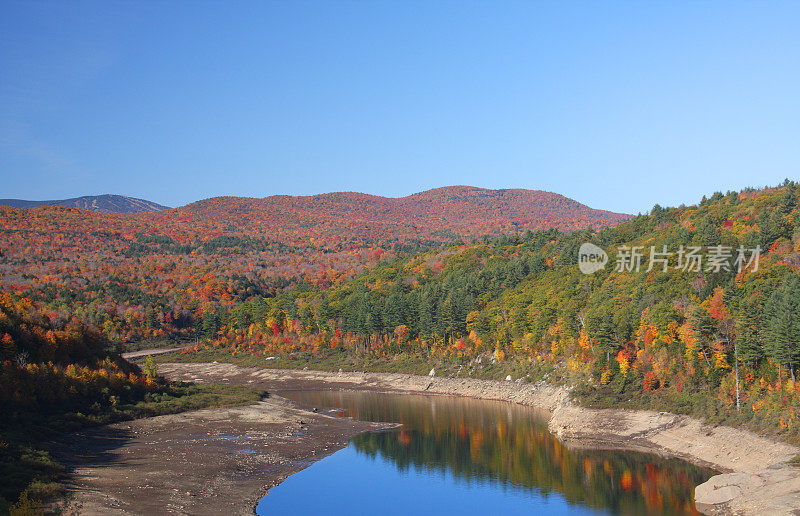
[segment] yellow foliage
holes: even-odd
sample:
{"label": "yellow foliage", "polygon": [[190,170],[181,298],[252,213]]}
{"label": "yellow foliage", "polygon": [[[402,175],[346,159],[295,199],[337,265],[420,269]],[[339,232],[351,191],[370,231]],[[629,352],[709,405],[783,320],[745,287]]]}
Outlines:
{"label": "yellow foliage", "polygon": [[658,379],[662,381],[666,380],[668,378],[671,364],[669,353],[665,348],[661,348],[653,361],[653,371]]}
{"label": "yellow foliage", "polygon": [[470,334],[474,333],[477,327],[480,317],[480,313],[476,310],[475,310],[468,313],[466,317],[466,326],[467,330]]}
{"label": "yellow foliage", "polygon": [[727,360],[727,355],[724,343],[719,341],[712,344],[712,348],[715,360],[715,368],[720,369],[730,369],[731,367]]}
{"label": "yellow foliage", "polygon": [[626,355],[621,351],[617,355],[616,359],[619,364],[621,374],[624,376],[626,375],[630,368],[630,364],[628,359]]}
{"label": "yellow foliage", "polygon": [[667,333],[660,335],[661,340],[662,340],[666,343],[674,343],[677,339],[677,332],[679,325],[677,321],[670,321],[667,326]]}
{"label": "yellow foliage", "polygon": [[582,376],[588,376],[591,369],[591,362],[579,358],[571,357],[567,360],[567,371],[571,374]]}
{"label": "yellow foliage", "polygon": [[588,352],[591,351],[591,345],[586,331],[582,328],[579,336],[578,343],[581,349]]}

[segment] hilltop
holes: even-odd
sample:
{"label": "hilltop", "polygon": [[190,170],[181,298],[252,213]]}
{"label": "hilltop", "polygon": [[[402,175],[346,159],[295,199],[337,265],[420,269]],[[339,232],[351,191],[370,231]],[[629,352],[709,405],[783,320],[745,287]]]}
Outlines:
{"label": "hilltop", "polygon": [[445,241],[542,229],[556,228],[567,231],[589,227],[600,228],[627,220],[629,215],[594,209],[562,195],[546,191],[518,189],[496,190],[466,186],[451,186],[426,191],[399,198],[390,198],[354,192],[339,192],[305,196],[276,195],[260,199],[241,197],[217,197],[193,203],[175,210],[158,214],[157,219],[166,220],[177,217],[193,224],[208,225],[223,223],[241,231],[261,233],[282,241],[310,239],[314,240],[329,239],[336,241],[351,239],[429,239]]}
{"label": "hilltop", "polygon": [[[490,190],[462,185],[435,189],[399,198],[389,198],[354,192],[341,192],[304,196],[277,195],[264,198],[236,197],[214,197],[172,209],[142,204],[135,216],[118,217],[122,213],[134,213],[134,202],[147,202],[119,196],[106,196],[79,199],[102,199],[93,205],[87,200],[83,205],[62,200],[60,205],[40,205],[49,201],[20,201],[16,204],[39,203],[20,210],[0,209],[0,216],[5,228],[24,231],[36,228],[49,231],[103,231],[132,238],[137,234],[169,238],[173,242],[207,241],[222,237],[263,239],[295,246],[313,246],[327,249],[394,245],[398,242],[416,244],[438,243],[554,228],[565,231],[612,226],[629,219],[629,215],[594,209],[559,194],[535,190]],[[97,215],[63,208],[86,208],[90,206]],[[111,212],[114,201],[117,211]]]}
{"label": "hilltop", "polygon": [[0,205],[21,208],[31,208],[45,206],[74,207],[96,212],[117,214],[150,212],[168,209],[168,207],[146,200],[119,195],[106,194],[94,196],[84,196],[70,199],[37,201],[16,199],[0,199]]}

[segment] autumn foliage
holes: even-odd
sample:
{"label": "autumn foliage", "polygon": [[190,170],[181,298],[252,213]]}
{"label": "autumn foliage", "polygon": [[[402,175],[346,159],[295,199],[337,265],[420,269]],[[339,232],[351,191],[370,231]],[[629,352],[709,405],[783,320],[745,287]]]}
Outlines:
{"label": "autumn foliage", "polygon": [[[164,338],[196,340],[196,349],[218,349],[260,357],[279,356],[297,360],[329,354],[387,359],[401,354],[459,364],[466,373],[485,363],[513,362],[530,371],[549,370],[593,384],[610,400],[684,400],[686,393],[708,393],[722,408],[735,406],[737,368],[741,409],[786,433],[798,427],[796,369],[800,356],[800,214],[797,185],[788,182],[780,187],[715,194],[694,207],[661,208],[618,225],[623,217],[594,211],[554,194],[516,190],[492,191],[463,187],[436,190],[396,200],[351,193],[261,199],[217,198],[162,212],[122,216],[59,208],[0,209],[4,226],[0,238],[0,281],[13,313],[28,314],[32,324],[11,320],[0,334],[0,344],[9,362],[26,352],[45,362],[102,341],[122,344]],[[608,249],[621,245],[676,249],[681,245],[761,248],[760,266],[728,269],[615,271],[612,265],[592,275],[583,275],[576,266],[578,247],[587,241]],[[43,344],[34,350],[26,338]]]}
{"label": "autumn foliage", "polygon": [[[225,320],[213,337],[200,343],[197,349],[221,349],[260,356],[273,355],[299,359],[335,352],[357,357],[389,358],[402,354],[460,364],[465,374],[478,370],[482,363],[512,361],[532,372],[555,368],[571,381],[586,380],[607,398],[706,414],[712,404],[715,413],[736,407],[736,374],[739,369],[740,417],[780,433],[795,435],[800,417],[800,396],[795,375],[800,359],[800,216],[797,185],[788,183],[778,188],[716,194],[695,207],[661,208],[613,228],[565,233],[552,230],[505,236],[471,244],[460,243],[406,257],[388,258],[345,282],[324,288],[294,289],[263,301],[263,306],[240,303],[242,318]],[[762,248],[759,267],[688,270],[673,268],[619,272],[610,267],[589,276],[576,268],[578,246],[587,240],[607,249],[610,245],[703,246]]]}

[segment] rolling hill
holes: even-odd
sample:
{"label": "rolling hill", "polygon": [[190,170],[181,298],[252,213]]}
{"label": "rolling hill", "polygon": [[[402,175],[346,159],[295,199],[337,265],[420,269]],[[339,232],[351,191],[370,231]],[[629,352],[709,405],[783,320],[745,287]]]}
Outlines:
{"label": "rolling hill", "polygon": [[628,216],[593,209],[554,193],[524,190],[487,190],[470,187],[447,187],[400,198],[387,198],[348,192],[303,197],[277,196],[262,199],[217,197],[174,209],[125,215],[93,212],[73,207],[44,206],[25,209],[0,206],[0,290],[43,302],[67,320],[77,307],[87,308],[80,316],[114,342],[193,335],[197,328],[209,327],[234,304],[254,296],[272,296],[299,283],[318,286],[335,285],[380,262],[446,244],[461,236],[466,240],[506,232],[523,235],[527,229],[574,229],[615,225]]}
{"label": "rolling hill", "polygon": [[339,241],[353,238],[374,240],[418,238],[444,241],[459,237],[466,239],[488,235],[554,228],[568,231],[590,227],[605,227],[629,219],[629,215],[594,209],[559,194],[544,191],[519,189],[495,190],[466,186],[449,186],[398,198],[390,198],[353,192],[340,192],[306,196],[277,195],[260,199],[241,197],[218,197],[196,202],[183,207],[154,214],[153,218],[166,222],[171,219],[185,220],[196,227],[222,224],[249,233],[265,234],[270,238],[282,241]]}
{"label": "rolling hill", "polygon": [[[172,209],[149,201],[117,195],[86,196],[72,199],[44,201],[0,199],[0,205],[22,208],[41,208],[45,206],[79,208],[105,214],[141,214],[134,219],[100,221],[76,213],[60,216],[55,212],[47,218],[56,223],[63,218],[70,225],[89,226],[100,225],[156,234],[168,232],[179,240],[192,239],[204,240],[234,232],[240,234],[295,244],[329,245],[349,241],[424,240],[449,241],[459,237],[467,239],[489,235],[555,228],[566,231],[613,226],[628,219],[629,215],[594,209],[562,195],[546,191],[517,189],[495,190],[466,186],[449,186],[398,198],[383,197],[354,192],[339,192],[305,196],[276,195],[264,198],[238,197],[214,197]],[[19,214],[23,220],[28,217],[39,218],[42,214]]]}
{"label": "rolling hill", "polygon": [[0,205],[22,208],[29,208],[45,206],[75,207],[97,212],[117,214],[130,213],[139,213],[157,211],[168,209],[168,207],[146,200],[113,194],[106,194],[95,196],[85,196],[69,199],[36,201],[16,199],[0,199]]}

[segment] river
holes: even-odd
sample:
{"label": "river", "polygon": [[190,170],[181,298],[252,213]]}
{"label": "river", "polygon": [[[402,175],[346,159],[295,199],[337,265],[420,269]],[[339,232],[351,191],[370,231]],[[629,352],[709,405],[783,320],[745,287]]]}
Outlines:
{"label": "river", "polygon": [[568,449],[547,430],[547,415],[530,408],[508,403],[441,396],[405,395],[350,391],[293,391],[280,393],[303,407],[314,408],[336,417],[400,423],[396,430],[361,434],[353,438],[347,447],[294,474],[263,497],[255,512],[260,515],[291,514],[480,514],[617,515],[696,514],[693,497],[694,488],[716,472],[681,461],[637,452]]}

